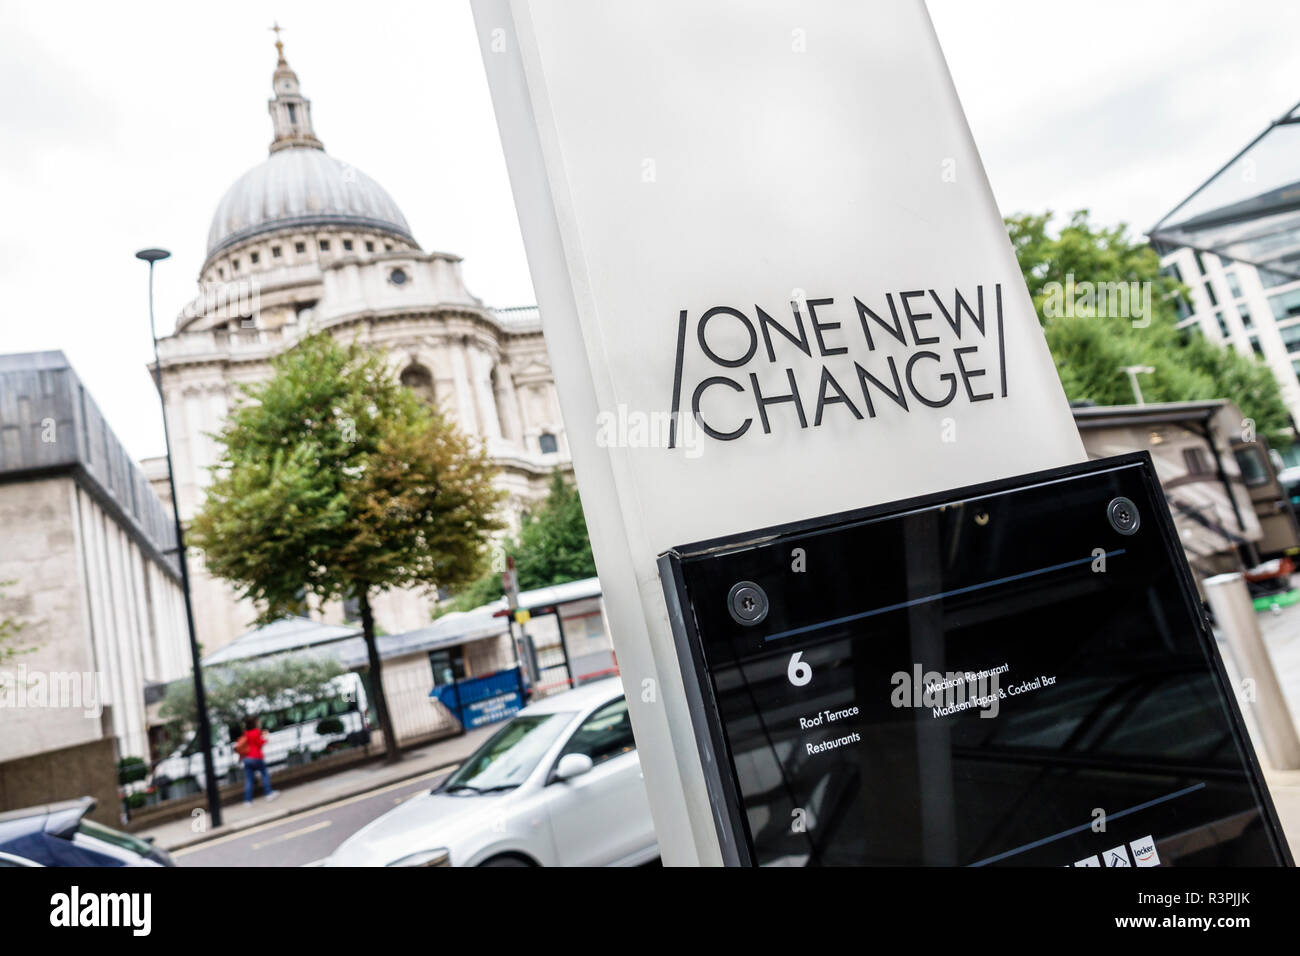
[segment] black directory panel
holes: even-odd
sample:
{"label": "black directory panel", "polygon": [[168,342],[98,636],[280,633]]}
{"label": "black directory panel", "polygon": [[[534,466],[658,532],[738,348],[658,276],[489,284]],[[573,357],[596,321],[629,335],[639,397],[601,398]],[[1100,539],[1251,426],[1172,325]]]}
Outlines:
{"label": "black directory panel", "polygon": [[726,861],[747,865],[1208,866],[1288,864],[1291,860],[1148,457],[1145,452],[675,549],[659,560]]}

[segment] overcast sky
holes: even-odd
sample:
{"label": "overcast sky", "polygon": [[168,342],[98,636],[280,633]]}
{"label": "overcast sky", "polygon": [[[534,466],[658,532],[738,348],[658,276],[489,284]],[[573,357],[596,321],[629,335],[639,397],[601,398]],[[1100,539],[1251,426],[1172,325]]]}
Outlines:
{"label": "overcast sky", "polygon": [[[144,367],[151,357],[146,308],[146,267],[132,258],[138,248],[159,244],[174,253],[156,272],[159,331],[171,331],[178,311],[194,294],[211,214],[223,192],[242,172],[264,159],[272,131],[266,107],[275,60],[270,17],[282,23],[287,55],[312,103],[315,128],[330,153],[369,173],[396,198],[422,247],[462,254],[469,288],[493,306],[529,304],[533,297],[467,1],[349,3],[34,3],[0,0],[0,352],[63,349],[133,456],[162,453],[161,416]],[[1147,228],[1300,96],[1300,5],[1291,0],[1088,0],[930,0],[930,9],[998,201],[1003,212],[1090,208],[1098,220]]]}

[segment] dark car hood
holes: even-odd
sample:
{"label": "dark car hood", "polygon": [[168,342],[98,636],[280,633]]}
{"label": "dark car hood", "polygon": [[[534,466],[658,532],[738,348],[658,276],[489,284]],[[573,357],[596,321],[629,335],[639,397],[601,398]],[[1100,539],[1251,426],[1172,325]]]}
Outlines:
{"label": "dark car hood", "polygon": [[85,850],[66,839],[41,832],[37,832],[0,844],[0,850],[49,867],[89,867],[122,866],[124,862]]}

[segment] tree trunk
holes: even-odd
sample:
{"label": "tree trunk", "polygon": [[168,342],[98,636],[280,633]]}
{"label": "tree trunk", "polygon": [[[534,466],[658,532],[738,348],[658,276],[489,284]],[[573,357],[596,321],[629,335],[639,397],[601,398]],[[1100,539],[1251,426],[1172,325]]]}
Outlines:
{"label": "tree trunk", "polygon": [[383,685],[382,666],[377,647],[372,609],[369,602],[368,589],[360,586],[357,590],[364,639],[368,654],[371,690],[373,701],[385,742],[385,762],[394,763],[401,759]]}

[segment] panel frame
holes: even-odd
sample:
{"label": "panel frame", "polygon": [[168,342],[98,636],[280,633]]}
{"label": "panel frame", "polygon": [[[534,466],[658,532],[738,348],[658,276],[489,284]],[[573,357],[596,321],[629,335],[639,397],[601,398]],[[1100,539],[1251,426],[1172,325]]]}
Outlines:
{"label": "panel frame", "polygon": [[1144,516],[1156,531],[1173,568],[1180,593],[1196,627],[1198,641],[1206,655],[1219,693],[1226,699],[1231,731],[1245,758],[1245,767],[1275,853],[1288,867],[1295,864],[1236,697],[1194,581],[1149,453],[1145,450],[972,485],[830,515],[682,545],[660,554],[658,565],[692,722],[725,866],[756,866],[752,840],[732,757],[722,723],[683,571],[683,562],[718,557],[772,542],[775,538],[804,535],[854,523],[892,517],[1054,483],[1136,468],[1152,501],[1157,505],[1154,515]]}

